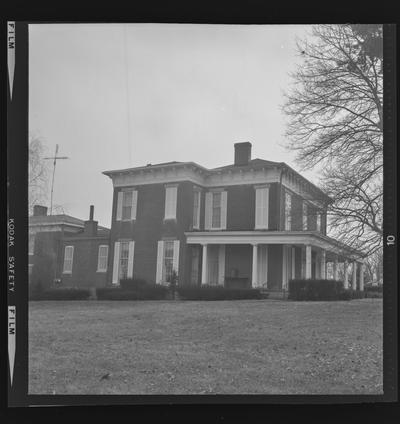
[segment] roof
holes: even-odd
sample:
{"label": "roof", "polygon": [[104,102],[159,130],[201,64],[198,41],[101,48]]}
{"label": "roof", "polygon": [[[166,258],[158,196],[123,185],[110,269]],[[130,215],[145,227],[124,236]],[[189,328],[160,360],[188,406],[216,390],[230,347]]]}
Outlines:
{"label": "roof", "polygon": [[56,215],[29,216],[29,225],[36,224],[50,225],[63,224],[67,224],[84,227],[84,221],[80,219],[64,214],[60,214]]}
{"label": "roof", "polygon": [[284,162],[277,162],[256,158],[251,160],[245,165],[238,165],[232,164],[220,167],[208,169],[194,162],[180,162],[176,161],[154,164],[155,165],[149,164],[145,166],[122,169],[116,170],[104,171],[103,174],[111,177],[114,175],[118,174],[162,168],[177,167],[192,167],[199,170],[207,175],[233,170],[248,170],[267,167],[274,168],[278,167],[279,168],[288,170],[309,185],[323,196],[329,202],[335,201],[330,197],[317,186],[296,171]]}
{"label": "roof", "polygon": [[210,171],[228,170],[231,169],[253,169],[256,167],[274,167],[281,166],[285,163],[279,162],[275,162],[257,158],[249,161],[248,164],[244,165],[238,165],[232,164],[225,166],[214,168],[213,167]]}
{"label": "roof", "polygon": [[[33,216],[29,216],[29,225],[68,225],[77,226],[83,228],[85,221],[75,217],[65,214],[58,214],[56,215],[49,215]],[[102,232],[104,235],[108,235],[110,230],[106,227],[100,226],[99,224],[98,229],[99,236]]]}

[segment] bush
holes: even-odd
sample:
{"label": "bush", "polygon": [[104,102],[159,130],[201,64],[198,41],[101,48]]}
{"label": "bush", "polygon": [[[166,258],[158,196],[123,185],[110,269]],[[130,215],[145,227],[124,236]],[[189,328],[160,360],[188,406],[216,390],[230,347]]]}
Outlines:
{"label": "bush", "polygon": [[266,297],[261,294],[261,292],[259,289],[233,289],[225,288],[222,286],[209,286],[193,287],[187,286],[189,287],[178,287],[177,291],[181,299],[186,300],[228,300],[251,299],[261,299]]}
{"label": "bush", "polygon": [[134,291],[142,289],[148,286],[147,282],[143,279],[137,278],[131,279],[133,278],[128,278],[126,279],[121,279],[120,282],[120,288],[127,291],[131,291],[134,290]]}
{"label": "bush", "polygon": [[31,294],[30,299],[33,300],[87,300],[90,296],[90,290],[86,289],[72,288],[58,288],[54,289],[49,289],[41,291],[37,291]]}
{"label": "bush", "polygon": [[289,288],[288,299],[293,300],[301,300],[299,301],[308,300],[318,301],[333,300],[339,300],[341,294],[344,290],[342,281],[335,280],[315,279],[295,279],[289,281]]}
{"label": "bush", "polygon": [[383,298],[383,292],[371,291],[365,291],[365,298]]}
{"label": "bush", "polygon": [[378,286],[366,285],[364,288],[365,291],[370,293],[371,292],[383,293],[383,286],[381,285]]}
{"label": "bush", "polygon": [[160,285],[147,285],[137,290],[129,289],[128,290],[118,287],[112,287],[100,288],[96,289],[97,299],[100,300],[163,300],[167,298],[168,288],[164,286]]}

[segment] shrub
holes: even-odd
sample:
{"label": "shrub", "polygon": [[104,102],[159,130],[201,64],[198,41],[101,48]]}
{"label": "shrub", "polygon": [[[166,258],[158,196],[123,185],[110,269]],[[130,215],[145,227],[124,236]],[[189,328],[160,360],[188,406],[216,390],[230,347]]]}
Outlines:
{"label": "shrub", "polygon": [[371,293],[369,292],[374,292],[383,293],[383,287],[382,285],[374,286],[370,285],[366,285],[364,288],[365,291]]}
{"label": "shrub", "polygon": [[90,290],[86,289],[72,288],[57,288],[53,289],[49,289],[32,293],[30,299],[33,300],[87,300],[90,295]]}
{"label": "shrub", "polygon": [[120,282],[120,288],[127,291],[138,290],[142,289],[148,286],[146,280],[139,278],[133,278],[135,279],[129,278],[125,278],[127,279],[121,279]]}
{"label": "shrub", "polygon": [[114,287],[98,288],[96,291],[98,301],[99,300],[162,300],[166,299],[168,292],[168,288],[164,286],[160,285],[152,285],[154,286],[147,285],[147,286],[134,290],[130,289],[128,290],[118,287]]}
{"label": "shrub", "polygon": [[308,300],[320,301],[331,300],[339,300],[340,295],[343,291],[343,282],[336,280],[314,279],[295,279],[289,281],[289,288],[288,299],[293,300],[301,300],[299,301]]}
{"label": "shrub", "polygon": [[382,292],[372,291],[365,291],[365,298],[383,298],[383,294]]}
{"label": "shrub", "polygon": [[250,299],[257,299],[266,298],[261,293],[260,289],[233,289],[225,288],[222,286],[209,286],[193,287],[187,286],[189,287],[178,287],[177,291],[181,299],[186,300],[227,300]]}

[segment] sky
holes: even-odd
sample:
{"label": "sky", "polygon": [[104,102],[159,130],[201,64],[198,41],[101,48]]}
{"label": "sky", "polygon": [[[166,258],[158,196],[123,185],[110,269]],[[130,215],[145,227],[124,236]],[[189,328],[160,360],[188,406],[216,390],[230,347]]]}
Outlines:
{"label": "sky", "polygon": [[[101,172],[169,161],[192,161],[209,168],[233,163],[234,143],[248,141],[252,142],[252,157],[287,163],[299,171],[293,153],[284,149],[286,120],[281,108],[284,101],[283,93],[290,88],[290,74],[301,61],[296,48],[296,39],[310,38],[311,26],[287,25],[117,24],[32,24],[29,28],[29,132],[43,140],[47,154],[52,155],[59,143],[59,155],[70,159],[57,161],[54,187],[53,204],[62,206],[66,214],[88,220],[90,205],[94,204],[94,214],[100,225],[111,227],[112,181]],[[317,182],[316,173],[301,172],[312,181]],[[45,205],[49,206],[50,192]]]}

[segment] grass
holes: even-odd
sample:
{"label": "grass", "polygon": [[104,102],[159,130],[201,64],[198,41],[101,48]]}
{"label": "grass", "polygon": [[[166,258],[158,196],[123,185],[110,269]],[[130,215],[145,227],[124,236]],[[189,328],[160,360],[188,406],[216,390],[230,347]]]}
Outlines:
{"label": "grass", "polygon": [[254,300],[206,302],[196,301],[85,301],[31,302],[29,328],[29,394],[382,394],[382,301],[378,299],[365,299],[345,302],[295,302],[275,300]]}

